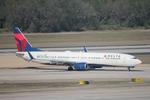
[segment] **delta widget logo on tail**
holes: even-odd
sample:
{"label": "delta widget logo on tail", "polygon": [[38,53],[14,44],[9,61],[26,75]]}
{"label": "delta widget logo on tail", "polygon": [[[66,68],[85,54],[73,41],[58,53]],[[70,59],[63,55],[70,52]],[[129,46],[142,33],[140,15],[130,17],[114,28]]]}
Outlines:
{"label": "delta widget logo on tail", "polygon": [[15,27],[13,31],[15,38],[18,51],[18,52],[31,51],[39,51],[41,50],[37,48],[33,48],[32,46],[28,41],[24,35],[18,27]]}

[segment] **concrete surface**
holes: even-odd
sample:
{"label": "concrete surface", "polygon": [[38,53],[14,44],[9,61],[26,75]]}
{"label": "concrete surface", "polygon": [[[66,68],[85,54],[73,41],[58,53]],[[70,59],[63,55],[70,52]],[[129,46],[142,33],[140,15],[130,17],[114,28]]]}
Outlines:
{"label": "concrete surface", "polygon": [[[149,100],[150,98],[150,64],[148,64],[144,63],[138,66],[137,66],[130,72],[125,68],[110,67],[110,68],[105,67],[101,69],[99,69],[92,71],[66,71],[67,67],[65,66],[61,66],[43,65],[30,62],[27,62],[15,56],[15,53],[0,53],[0,100]],[[145,82],[141,83],[135,83],[131,82],[131,78],[135,78],[133,77],[143,77]],[[88,85],[79,85],[79,80],[86,80],[90,82],[90,84]],[[147,56],[147,54],[143,55],[138,56],[141,57],[145,60],[145,56]],[[149,63],[149,57],[150,56],[146,57],[147,62]]]}
{"label": "concrete surface", "polygon": [[[146,54],[144,53],[150,53],[150,45],[131,45],[129,46],[124,45],[120,46],[89,46],[85,47],[87,48],[89,52],[111,52],[124,53],[128,53],[133,54],[142,53]],[[57,48],[59,47],[51,48],[46,47],[48,48],[39,48],[46,51],[69,51],[67,50],[72,51],[83,51],[83,47],[84,45],[80,47],[76,46],[66,47],[61,47]],[[15,53],[17,50],[18,49],[0,49],[0,53]]]}
{"label": "concrete surface", "polygon": [[90,86],[91,85],[82,87],[81,86],[77,87],[62,88],[56,89],[47,89],[41,90],[43,89],[36,91],[30,91],[14,93],[0,94],[0,100],[149,100],[150,98],[150,86],[133,86],[135,85],[130,86],[126,86],[116,87],[118,86],[112,87],[102,87]]}
{"label": "concrete surface", "polygon": [[[129,72],[125,69],[112,68],[100,69],[96,71],[73,71],[69,72],[58,68],[59,69],[54,69],[54,66],[50,66],[53,68],[45,69],[0,69],[0,100],[149,100],[150,96],[150,69],[149,65],[142,65],[138,67],[133,71]],[[143,77],[144,79],[144,83],[132,83],[130,79],[134,77]],[[90,81],[90,85],[79,85],[78,81],[82,79]]]}
{"label": "concrete surface", "polygon": [[114,68],[110,67],[110,68],[105,67],[101,69],[98,69],[94,71],[66,71],[65,67],[61,66],[57,67],[58,66],[51,66],[39,69],[34,68],[26,69],[0,69],[0,83],[7,83],[11,82],[14,83],[23,82],[30,83],[38,81],[47,82],[52,82],[56,81],[60,82],[68,80],[78,80],[82,79],[95,80],[103,80],[107,79],[112,80],[116,80],[129,79],[135,77],[143,77],[147,79],[149,79],[150,77],[150,67],[148,63],[148,65],[144,65],[138,66],[135,68],[130,72],[126,69],[128,68]]}

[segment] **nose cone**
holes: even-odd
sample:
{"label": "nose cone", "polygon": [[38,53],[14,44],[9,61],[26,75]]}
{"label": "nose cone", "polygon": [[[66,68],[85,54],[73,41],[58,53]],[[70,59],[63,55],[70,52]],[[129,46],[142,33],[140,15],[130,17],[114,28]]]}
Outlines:
{"label": "nose cone", "polygon": [[142,61],[138,59],[137,58],[136,63],[137,65],[142,63]]}

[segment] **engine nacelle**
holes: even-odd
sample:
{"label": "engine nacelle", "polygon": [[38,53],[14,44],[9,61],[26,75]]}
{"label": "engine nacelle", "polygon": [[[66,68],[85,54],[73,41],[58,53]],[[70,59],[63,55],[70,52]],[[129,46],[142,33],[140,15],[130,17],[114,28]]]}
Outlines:
{"label": "engine nacelle", "polygon": [[87,70],[87,64],[85,63],[75,63],[73,66],[75,70],[81,71],[86,70]]}

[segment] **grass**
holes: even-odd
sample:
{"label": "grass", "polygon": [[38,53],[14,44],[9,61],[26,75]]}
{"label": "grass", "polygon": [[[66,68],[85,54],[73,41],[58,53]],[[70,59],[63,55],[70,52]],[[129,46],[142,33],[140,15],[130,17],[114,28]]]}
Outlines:
{"label": "grass", "polygon": [[[89,45],[87,46],[95,45],[99,46],[104,45],[124,45],[141,44],[150,44],[150,30],[146,30],[140,29],[138,30],[124,30],[100,31],[94,31],[76,32],[70,32],[52,33],[35,33],[37,34],[29,33],[25,34],[25,35],[33,45],[35,47],[51,47],[68,46],[78,46]],[[0,48],[16,48],[14,39],[12,34],[0,34]]]}

